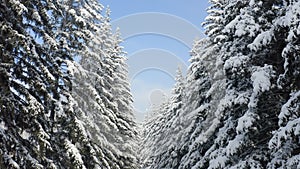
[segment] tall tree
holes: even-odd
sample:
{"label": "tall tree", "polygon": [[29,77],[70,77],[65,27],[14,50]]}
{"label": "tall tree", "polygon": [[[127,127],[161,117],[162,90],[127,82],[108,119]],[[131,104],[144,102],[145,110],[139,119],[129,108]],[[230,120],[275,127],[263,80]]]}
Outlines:
{"label": "tall tree", "polygon": [[[0,13],[1,17],[0,43],[1,51],[1,68],[0,129],[1,140],[0,161],[0,167],[19,168],[134,168],[136,164],[133,152],[122,152],[122,148],[115,146],[126,142],[118,140],[124,135],[119,129],[117,121],[122,118],[117,117],[118,113],[113,98],[112,92],[106,84],[105,89],[102,79],[108,77],[112,79],[115,69],[110,69],[110,76],[104,76],[108,67],[113,67],[113,62],[108,63],[103,60],[112,57],[107,51],[112,45],[96,50],[101,44],[112,44],[111,40],[116,39],[109,30],[103,31],[104,25],[109,23],[109,17],[102,17],[101,12],[104,7],[97,1],[36,1],[23,2],[17,1],[4,1],[0,3],[1,7]],[[78,65],[78,59],[84,62],[84,58],[88,58],[96,64],[92,67],[86,64]],[[127,126],[129,135],[132,140],[135,133],[133,127]],[[136,124],[129,117],[130,125]],[[124,118],[131,112],[124,112]],[[90,120],[94,115],[98,115],[96,119]],[[83,90],[87,90],[87,95],[82,94]],[[109,135],[109,128],[113,132]],[[96,34],[97,38],[91,38]],[[132,103],[130,97],[128,103]],[[95,121],[99,119],[101,123]],[[105,100],[106,96],[110,99]]]}
{"label": "tall tree", "polygon": [[209,126],[209,122],[214,118],[214,114],[209,114],[210,110],[210,99],[211,95],[207,92],[211,87],[211,78],[207,71],[205,66],[206,64],[205,60],[210,54],[207,50],[210,43],[205,39],[195,41],[194,45],[190,53],[192,58],[190,60],[191,64],[188,70],[187,79],[184,95],[183,114],[181,117],[181,126],[184,126],[182,130],[179,133],[179,138],[178,155],[180,160],[178,162],[178,166],[183,167],[188,167],[192,166],[200,158],[200,154],[196,152],[199,147],[196,147],[200,145],[196,139],[202,131]]}
{"label": "tall tree", "polygon": [[173,168],[177,166],[176,159],[176,153],[175,149],[177,145],[177,133],[183,128],[180,125],[179,117],[181,116],[181,109],[183,105],[183,94],[185,83],[184,77],[182,75],[181,69],[179,66],[177,73],[176,79],[176,83],[172,91],[172,94],[169,100],[168,100],[157,108],[153,108],[152,111],[154,111],[150,116],[145,125],[143,145],[141,149],[144,154],[142,159],[144,163],[142,167],[159,168]]}
{"label": "tall tree", "polygon": [[[57,57],[48,52],[48,51],[57,49],[57,42],[50,37],[54,34],[50,26],[51,18],[47,15],[47,11],[53,10],[47,4],[53,4],[39,1],[28,1],[24,2],[16,1],[3,1],[1,4],[1,72],[2,79],[1,88],[1,122],[4,126],[1,135],[1,164],[13,168],[40,168],[43,166],[52,166],[60,163],[54,162],[51,153],[55,146],[51,141],[52,130],[51,126],[52,122],[52,115],[54,111],[54,101],[57,100],[56,95],[57,77],[64,79],[56,61]],[[68,86],[61,84],[61,89]]]}
{"label": "tall tree", "polygon": [[[196,166],[203,168],[215,168],[245,165],[245,161],[249,161],[246,165],[254,167],[263,167],[266,163],[267,159],[259,158],[268,155],[264,154],[266,147],[266,141],[257,139],[259,134],[266,134],[270,132],[274,126],[272,123],[258,107],[262,104],[258,103],[263,95],[271,90],[271,83],[273,72],[273,67],[269,64],[262,64],[254,61],[260,55],[255,55],[249,50],[248,45],[252,43],[256,36],[264,29],[270,25],[265,15],[261,15],[267,13],[267,9],[262,8],[263,4],[256,4],[251,1],[228,1],[223,10],[224,22],[224,28],[221,33],[223,40],[220,45],[220,52],[217,59],[223,63],[226,80],[226,85],[225,94],[214,113],[216,117],[214,120],[215,121],[208,130],[214,128],[214,142],[206,151],[203,157],[197,162]],[[266,128],[258,121],[262,119],[269,121],[270,128]],[[215,43],[215,36],[210,36]],[[253,145],[259,141],[260,146]],[[263,16],[257,20],[257,16]],[[204,143],[203,147],[207,147]]]}
{"label": "tall tree", "polygon": [[[195,71],[187,75],[187,94],[184,98],[186,104],[183,108],[183,117],[188,120],[182,122],[185,126],[179,135],[180,140],[175,149],[180,160],[170,160],[166,166],[173,165],[174,168],[297,168],[299,164],[299,105],[299,55],[299,40],[298,36],[299,18],[299,1],[261,1],[251,0],[247,1],[235,0],[212,0],[206,24],[208,38],[204,45],[198,42],[192,51],[198,56],[190,68]],[[189,80],[194,78],[199,71],[200,79],[193,81]],[[156,127],[161,129],[162,125]],[[181,164],[176,166],[175,162]],[[199,90],[200,92],[193,92]]]}
{"label": "tall tree", "polygon": [[277,16],[273,21],[272,27],[261,34],[260,36],[269,35],[270,39],[265,43],[260,43],[258,47],[263,47],[271,45],[276,52],[282,60],[278,65],[278,75],[276,77],[278,87],[280,92],[285,94],[280,94],[280,95],[284,101],[278,114],[278,130],[273,131],[273,135],[269,142],[269,150],[271,153],[271,159],[268,164],[268,168],[298,168],[300,163],[300,158],[299,154],[300,150],[299,139],[299,125],[300,113],[299,107],[300,103],[299,97],[300,85],[299,67],[300,63],[299,52],[300,47],[299,34],[300,36],[299,27],[300,22],[299,17],[299,9],[300,1],[281,1],[283,2],[273,4],[273,7],[281,9]]}
{"label": "tall tree", "polygon": [[77,65],[76,78],[74,82],[77,85],[73,94],[78,102],[78,108],[80,111],[80,115],[84,120],[88,127],[89,135],[95,143],[100,143],[105,161],[106,165],[121,168],[136,168],[137,160],[134,153],[135,139],[137,136],[137,132],[135,128],[135,123],[133,119],[132,108],[132,98],[130,92],[127,76],[127,72],[124,53],[120,44],[121,40],[118,33],[113,34],[111,28],[109,15],[111,10],[107,9],[106,14],[101,20],[95,23],[99,23],[93,27],[98,28],[93,34],[97,36],[90,37],[87,47],[89,50],[80,57],[80,65]]}

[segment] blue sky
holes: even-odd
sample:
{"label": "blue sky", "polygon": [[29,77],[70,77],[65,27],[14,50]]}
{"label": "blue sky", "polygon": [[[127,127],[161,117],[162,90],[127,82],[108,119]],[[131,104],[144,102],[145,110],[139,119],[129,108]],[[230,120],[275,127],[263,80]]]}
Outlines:
{"label": "blue sky", "polygon": [[136,117],[138,121],[142,121],[146,111],[151,104],[151,94],[160,91],[169,94],[175,82],[174,77],[176,70],[178,66],[182,67],[184,73],[188,65],[189,51],[194,39],[203,37],[201,24],[204,20],[207,14],[205,10],[208,6],[207,0],[129,0],[118,1],[106,0],[99,1],[105,6],[109,6],[111,10],[111,14],[113,29],[119,26],[124,41],[122,44],[127,53],[131,85],[134,98],[134,104]]}

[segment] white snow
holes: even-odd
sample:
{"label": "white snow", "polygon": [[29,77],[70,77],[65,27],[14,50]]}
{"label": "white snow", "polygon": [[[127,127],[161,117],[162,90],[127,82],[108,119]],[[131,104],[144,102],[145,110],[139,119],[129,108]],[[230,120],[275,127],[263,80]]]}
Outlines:
{"label": "white snow", "polygon": [[288,54],[292,47],[292,44],[290,43],[288,43],[282,51],[282,56],[285,60],[284,65],[284,70],[288,71],[286,70],[288,70],[289,62],[289,58]]}
{"label": "white snow", "polygon": [[211,160],[209,161],[209,165],[210,164],[208,169],[215,169],[224,168],[226,164],[227,160],[228,162],[228,157],[224,154],[223,153],[223,148],[221,148],[219,149],[214,152],[212,152],[210,156]]}
{"label": "white snow", "polygon": [[74,9],[70,9],[68,12],[72,15],[76,15],[76,11]]}
{"label": "white snow", "polygon": [[248,47],[250,49],[255,51],[259,49],[263,46],[268,45],[266,44],[270,43],[273,38],[274,33],[273,30],[270,30],[263,32],[258,35],[257,36],[254,40],[253,43],[249,44]]}
{"label": "white snow", "polygon": [[75,15],[75,21],[79,23],[82,23],[84,27],[86,24],[85,19],[84,19],[80,16]]}
{"label": "white snow", "polygon": [[88,138],[88,135],[86,131],[85,130],[85,126],[84,128],[85,123],[84,122],[79,120],[75,117],[75,121],[76,125],[79,129],[82,134],[83,134],[84,138]]}
{"label": "white snow", "polygon": [[9,1],[12,5],[15,9],[16,7],[16,11],[18,11],[18,15],[20,15],[24,12],[27,12],[29,10],[18,0],[9,0]]}
{"label": "white snow", "polygon": [[272,67],[267,65],[263,66],[265,67],[258,67],[256,71],[253,73],[252,74],[251,79],[253,83],[253,91],[256,95],[261,92],[264,92],[270,89],[271,85],[270,78],[270,72],[272,69]]}
{"label": "white snow", "polygon": [[237,128],[236,126],[236,131],[239,133],[243,133],[244,131],[248,131],[248,129],[254,124],[252,123],[256,121],[255,116],[255,114],[254,114],[248,110],[240,119],[239,117]]}
{"label": "white snow", "polygon": [[232,71],[236,71],[241,67],[243,67],[243,65],[249,58],[246,56],[232,56],[234,57],[230,57],[227,61],[226,59],[224,66],[224,69],[232,69]]}
{"label": "white snow", "polygon": [[292,2],[290,6],[288,6],[287,11],[284,16],[279,18],[279,19],[276,20],[275,25],[279,25],[285,27],[290,26],[296,22],[299,21],[299,17],[298,19],[300,12],[300,1],[296,2]]}
{"label": "white snow", "polygon": [[229,157],[230,156],[238,152],[239,148],[243,147],[242,146],[242,144],[244,141],[245,136],[242,134],[238,135],[232,140],[230,141],[229,142],[226,148],[226,153]]}
{"label": "white snow", "polygon": [[292,41],[294,40],[292,39],[297,39],[297,37],[294,32],[294,30],[290,30],[287,38],[287,41],[291,42]]}
{"label": "white snow", "polygon": [[23,130],[23,132],[19,135],[24,139],[29,140],[29,139],[31,136],[32,135],[25,130]]}
{"label": "white snow", "polygon": [[33,12],[32,16],[36,21],[41,22],[41,18],[38,12],[36,11],[34,12]]}
{"label": "white snow", "polygon": [[294,136],[293,135],[297,137],[298,136],[300,136],[300,118],[294,120],[292,120],[288,122],[286,126],[282,127],[280,127],[276,133],[275,132],[273,137],[269,142],[269,147],[270,149],[274,148],[278,148],[287,140],[292,139],[290,138]]}
{"label": "white snow", "polygon": [[74,144],[72,144],[69,140],[65,140],[65,146],[67,150],[67,153],[68,155],[73,157],[76,161],[77,162],[81,165],[82,169],[86,169],[85,165],[84,167],[84,161],[83,163],[82,157],[79,151]]}
{"label": "white snow", "polygon": [[2,121],[0,123],[0,129],[3,130],[7,130],[7,126],[6,128],[5,123],[6,122]]}
{"label": "white snow", "polygon": [[287,166],[297,166],[295,167],[299,169],[300,167],[300,154],[299,154],[297,155],[296,155],[288,159],[287,164]]}
{"label": "white snow", "polygon": [[259,29],[259,25],[255,23],[255,21],[254,17],[248,14],[241,10],[241,14],[242,15],[238,16],[228,24],[225,26],[224,31],[225,32],[234,32],[234,34],[236,37],[240,37],[246,35],[251,36],[249,37],[254,37]]}
{"label": "white snow", "polygon": [[296,100],[299,96],[300,98],[300,91],[297,92],[292,94],[291,93],[291,98],[287,101],[288,102],[284,104],[281,109],[281,112],[278,117],[279,119],[279,125],[282,125],[283,123],[283,121],[288,120],[289,116],[290,118],[291,112],[294,112],[294,110],[300,109],[300,105],[298,105],[295,107],[293,107],[292,102]]}
{"label": "white snow", "polygon": [[244,93],[239,93],[237,97],[234,101],[234,104],[247,104],[249,101],[249,92],[242,92]]}
{"label": "white snow", "polygon": [[94,17],[90,14],[91,13],[86,10],[87,9],[82,8],[80,10],[80,15],[84,16],[86,18],[91,18]]}

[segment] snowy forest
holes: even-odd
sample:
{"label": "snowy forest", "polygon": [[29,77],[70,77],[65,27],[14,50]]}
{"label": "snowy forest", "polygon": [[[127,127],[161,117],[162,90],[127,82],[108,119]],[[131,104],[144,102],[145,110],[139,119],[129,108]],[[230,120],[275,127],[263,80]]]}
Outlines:
{"label": "snowy forest", "polygon": [[257,169],[296,169],[300,168],[300,0],[210,0],[210,6],[207,10],[208,14],[204,23],[206,37],[195,41],[190,53],[190,65],[184,77],[179,69],[171,96],[160,105],[149,109],[149,115],[141,126],[136,122],[133,113],[133,99],[130,89],[126,59],[126,53],[121,45],[122,40],[119,30],[112,30],[109,8],[105,8],[98,0],[1,0],[0,5],[0,169],[7,169],[127,169]]}

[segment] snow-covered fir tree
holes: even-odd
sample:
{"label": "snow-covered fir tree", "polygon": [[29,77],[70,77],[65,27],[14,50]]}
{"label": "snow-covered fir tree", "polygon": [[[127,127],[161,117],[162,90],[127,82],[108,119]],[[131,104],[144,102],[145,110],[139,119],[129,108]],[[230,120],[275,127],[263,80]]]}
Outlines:
{"label": "snow-covered fir tree", "polygon": [[[1,130],[1,165],[11,168],[38,168],[58,166],[62,166],[62,160],[57,160],[54,152],[60,147],[64,147],[57,137],[54,137],[57,133],[56,127],[52,126],[61,122],[55,121],[55,116],[61,115],[66,117],[66,112],[59,112],[57,106],[62,98],[66,98],[67,93],[70,88],[68,76],[61,70],[62,61],[70,59],[70,56],[54,55],[58,48],[58,42],[52,38],[55,33],[52,26],[56,19],[51,18],[47,13],[57,7],[52,2],[36,1],[28,1],[24,2],[16,1],[3,1],[1,4],[1,56],[1,90]],[[62,158],[66,156],[58,151],[56,154]]]}
{"label": "snow-covered fir tree", "polygon": [[[300,57],[299,55],[300,45],[299,41],[300,37],[300,33],[299,29],[300,23],[299,15],[300,1],[280,1],[273,4],[273,8],[280,10],[272,21],[272,26],[268,29],[261,33],[257,40],[259,40],[257,44],[258,48],[266,48],[270,45],[274,51],[272,54],[277,56],[276,62],[277,74],[276,78],[277,82],[278,93],[274,93],[281,97],[281,107],[277,114],[278,121],[276,121],[277,129],[272,132],[272,137],[269,141],[270,160],[267,166],[269,168],[300,168],[300,142],[299,144],[300,134],[299,130],[300,126],[299,124],[300,114],[300,102],[299,98],[300,86],[300,71],[299,67],[300,63]],[[264,42],[259,39],[265,37],[269,37],[269,41]]]}
{"label": "snow-covered fir tree", "polygon": [[143,155],[142,159],[143,165],[142,167],[159,168],[174,168],[178,164],[174,162],[178,157],[175,155],[177,154],[175,149],[177,145],[177,136],[178,132],[182,130],[182,126],[180,126],[179,116],[181,116],[181,111],[183,104],[183,95],[185,83],[185,79],[182,75],[182,73],[180,66],[177,71],[176,82],[170,98],[160,105],[152,108],[150,116],[146,121],[144,125],[143,144],[141,148]]}
{"label": "snow-covered fir tree", "polygon": [[143,125],[143,130],[140,144],[136,124],[133,117],[132,98],[128,79],[125,54],[122,47],[119,31],[113,32],[110,21],[110,10],[106,9],[96,0],[35,0],[31,1],[5,0],[0,2],[0,168],[79,168],[131,169],[138,168],[244,168],[300,168],[300,39],[300,2],[296,0],[210,0],[211,6],[207,9],[208,15],[204,24],[207,37],[201,40],[196,40],[191,51],[190,67],[185,78],[179,69],[171,96],[160,105],[153,105],[150,110],[150,114]]}
{"label": "snow-covered fir tree", "polygon": [[191,58],[190,60],[191,64],[188,70],[187,79],[185,90],[183,109],[183,114],[181,117],[182,125],[185,128],[178,134],[180,139],[179,142],[179,153],[180,158],[178,166],[183,167],[187,167],[192,166],[195,162],[199,160],[200,156],[198,152],[199,147],[200,143],[199,144],[200,139],[196,140],[200,133],[206,130],[210,124],[214,115],[209,113],[211,107],[209,102],[211,97],[211,95],[208,90],[211,88],[211,78],[208,73],[205,66],[205,61],[206,57],[209,57],[208,51],[206,51],[207,45],[209,45],[208,41],[206,39],[195,41],[193,48],[191,51]]}
{"label": "snow-covered fir tree", "polygon": [[[211,6],[208,10],[209,15],[204,25],[206,26],[207,39],[197,42],[192,51],[193,60],[187,77],[185,102],[182,111],[181,121],[184,127],[178,135],[179,139],[175,148],[176,156],[181,156],[179,162],[170,155],[165,166],[173,166],[170,168],[299,168],[299,64],[299,2],[295,1],[223,0],[211,0]],[[161,121],[165,124],[156,124],[157,128],[161,128],[169,121]],[[193,80],[198,71],[200,76],[199,81]],[[159,162],[150,166],[158,166]]]}
{"label": "snow-covered fir tree", "polygon": [[[206,132],[200,133],[195,142],[200,145],[196,150],[199,154],[203,154],[192,167],[203,168],[225,168],[230,167],[243,168],[247,167],[264,168],[269,160],[268,147],[267,143],[271,136],[272,130],[276,129],[276,116],[282,104],[282,100],[277,88],[271,84],[276,82],[273,78],[276,74],[277,62],[282,57],[273,55],[261,49],[257,55],[249,49],[261,31],[269,28],[272,23],[268,21],[276,16],[270,12],[271,4],[268,9],[266,4],[243,1],[227,1],[226,4],[222,1],[212,1],[213,5],[224,3],[223,13],[224,21],[221,23],[225,24],[222,33],[218,32],[219,39],[213,34],[209,36],[210,40],[219,48],[220,52],[216,53],[216,61],[221,62],[225,74],[226,82],[224,86],[226,85],[225,94],[218,105],[216,110],[212,112],[215,116]],[[209,131],[214,135],[208,135],[210,139],[213,139],[213,143],[203,142]],[[220,21],[216,19],[214,24],[219,24]],[[207,126],[204,122],[203,129]],[[193,163],[187,162],[187,166]],[[268,56],[274,58],[266,59]],[[220,13],[220,8],[216,10]],[[197,139],[202,142],[197,143]],[[211,101],[215,100],[212,96]],[[185,159],[191,159],[191,156]]]}
{"label": "snow-covered fir tree", "polygon": [[139,145],[139,151],[141,152],[140,163],[140,168],[148,168],[152,166],[155,159],[156,158],[155,153],[158,147],[157,148],[156,144],[160,138],[160,134],[162,130],[163,126],[162,124],[165,124],[165,118],[163,115],[164,112],[167,112],[168,106],[168,100],[166,100],[160,105],[151,105],[150,109],[148,110],[147,111],[147,115],[148,114],[144,121],[142,126],[141,137],[141,142]]}
{"label": "snow-covered fir tree", "polygon": [[[112,34],[111,30],[104,26],[109,24],[109,16],[103,17],[101,13],[103,6],[97,1],[4,1],[0,3],[1,9],[0,14],[1,18],[0,43],[1,51],[0,70],[1,74],[0,123],[1,146],[0,155],[0,168],[132,168],[136,168],[136,159],[132,142],[137,134],[135,130],[135,124],[133,120],[131,106],[132,100],[129,89],[128,82],[122,85],[121,91],[127,94],[127,101],[123,97],[122,101],[128,103],[126,108],[118,110],[117,101],[113,101],[119,94],[112,90],[110,84],[104,84],[102,79],[107,78],[114,80],[116,75],[115,84],[126,82],[126,70],[122,51],[119,45],[120,41],[119,37]],[[86,67],[83,57],[90,61],[96,61],[94,66]],[[124,72],[120,76],[113,73],[120,69]],[[112,58],[120,58],[111,62],[104,61]],[[107,52],[118,50],[114,53]],[[112,71],[105,77],[108,71]],[[114,134],[106,134],[110,132]]]}
{"label": "snow-covered fir tree", "polygon": [[134,153],[135,140],[137,136],[137,132],[135,129],[135,124],[133,117],[131,105],[132,105],[132,98],[129,87],[124,53],[120,44],[121,40],[118,33],[113,34],[111,29],[109,15],[110,11],[107,8],[107,14],[95,23],[96,31],[92,33],[98,36],[89,37],[89,42],[87,45],[88,51],[81,56],[80,61],[80,65],[77,65],[76,75],[77,77],[74,82],[76,87],[73,93],[78,101],[78,108],[80,116],[88,127],[89,135],[95,143],[101,144],[101,155],[105,158],[104,163],[107,167],[112,166],[119,168],[136,168],[136,164],[137,160]]}

